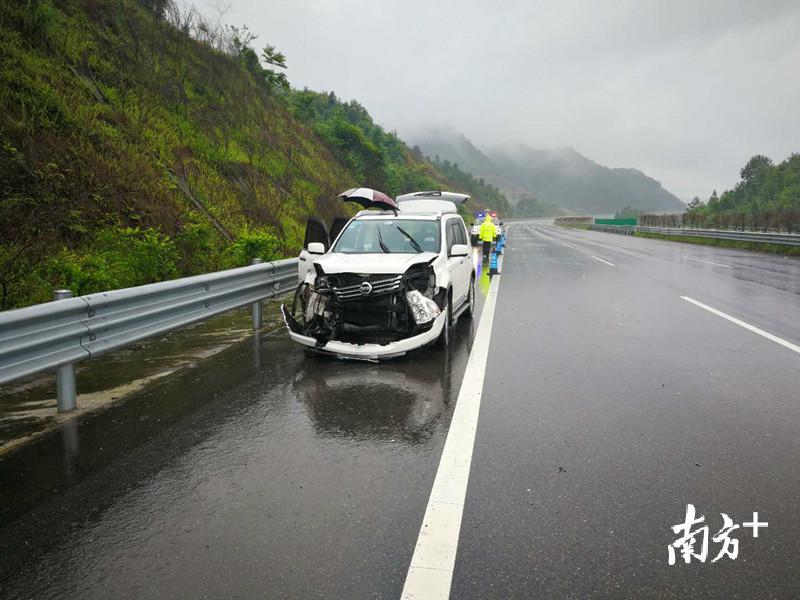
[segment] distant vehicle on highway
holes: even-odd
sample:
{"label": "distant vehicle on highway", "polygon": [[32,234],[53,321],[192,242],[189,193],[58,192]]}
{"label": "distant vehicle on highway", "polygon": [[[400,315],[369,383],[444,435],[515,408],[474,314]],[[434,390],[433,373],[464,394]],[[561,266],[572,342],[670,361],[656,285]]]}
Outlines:
{"label": "distant vehicle on highway", "polygon": [[498,239],[502,234],[502,227],[503,223],[500,221],[496,211],[480,211],[475,213],[475,219],[471,228],[470,235],[470,241],[472,245],[478,245],[479,241],[479,234],[480,226],[483,222],[487,213],[492,217],[492,221],[496,228],[496,234],[495,239]]}
{"label": "distant vehicle on highway", "polygon": [[443,346],[449,346],[452,327],[461,314],[471,316],[475,305],[475,275],[466,226],[457,212],[457,203],[464,203],[469,196],[449,192],[429,191],[403,195],[394,200],[380,192],[366,188],[350,189],[339,196],[345,201],[359,203],[364,209],[331,236],[320,219],[309,219],[299,273],[302,278],[291,304],[280,307],[291,339],[315,351],[341,357],[376,361],[403,355],[409,351],[437,342]]}

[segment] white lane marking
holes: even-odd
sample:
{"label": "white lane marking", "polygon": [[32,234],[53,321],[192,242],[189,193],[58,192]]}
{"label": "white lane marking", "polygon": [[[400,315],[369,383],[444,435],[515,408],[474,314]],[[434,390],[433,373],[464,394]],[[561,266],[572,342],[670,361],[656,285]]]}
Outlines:
{"label": "white lane marking", "polygon": [[800,354],[800,346],[790,342],[730,315],[700,302],[688,296],[681,296],[682,299],[744,328],[799,354]]}
{"label": "white lane marking", "polygon": [[494,277],[491,282],[458,396],[456,405],[414,552],[405,582],[401,598],[405,600],[445,600],[449,597],[477,426],[500,277]]}
{"label": "white lane marking", "polygon": [[566,242],[561,241],[560,243],[563,245],[573,249],[578,250],[580,251],[581,249],[574,245]]}
{"label": "white lane marking", "polygon": [[729,265],[709,260],[695,258],[687,256],[683,256],[682,258],[693,261],[705,263],[726,268],[733,268]]}
{"label": "white lane marking", "polygon": [[532,228],[531,230],[533,234],[538,235],[543,238],[551,241],[555,241],[556,240],[552,237],[546,234],[539,229],[537,228]]}
{"label": "white lane marking", "polygon": [[592,258],[596,260],[612,267],[613,267],[617,266],[613,263],[595,255],[592,255]]}

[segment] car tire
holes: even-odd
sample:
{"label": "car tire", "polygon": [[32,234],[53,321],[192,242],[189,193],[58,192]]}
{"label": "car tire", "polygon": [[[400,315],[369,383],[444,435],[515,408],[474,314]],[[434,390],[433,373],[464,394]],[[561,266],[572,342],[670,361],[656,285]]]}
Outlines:
{"label": "car tire", "polygon": [[446,315],[445,322],[441,332],[437,340],[437,345],[439,348],[446,349],[450,346],[452,334],[452,307],[451,296],[449,292],[445,298],[446,304],[444,311]]}
{"label": "car tire", "polygon": [[470,282],[468,292],[467,306],[464,312],[464,315],[471,319],[475,313],[475,278],[476,277],[472,276]]}

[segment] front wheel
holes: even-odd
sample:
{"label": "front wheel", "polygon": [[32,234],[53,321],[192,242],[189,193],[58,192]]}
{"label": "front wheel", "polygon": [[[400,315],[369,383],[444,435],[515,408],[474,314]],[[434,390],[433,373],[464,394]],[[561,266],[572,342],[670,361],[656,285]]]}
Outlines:
{"label": "front wheel", "polygon": [[475,313],[475,279],[473,275],[470,281],[468,292],[467,306],[464,313],[468,318],[472,318]]}

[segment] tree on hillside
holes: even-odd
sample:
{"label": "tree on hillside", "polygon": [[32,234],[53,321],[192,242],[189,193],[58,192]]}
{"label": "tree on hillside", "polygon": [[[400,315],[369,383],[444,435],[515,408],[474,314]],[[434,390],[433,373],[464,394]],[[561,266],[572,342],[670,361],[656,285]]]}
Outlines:
{"label": "tree on hillside", "polygon": [[171,0],[140,0],[140,2],[145,8],[149,10],[159,19],[164,19],[170,6],[173,4]]}
{"label": "tree on hillside", "polygon": [[285,73],[275,70],[275,68],[285,69],[287,68],[285,56],[272,45],[266,45],[262,51],[262,57],[263,61],[274,68],[266,70],[265,78],[271,87],[278,87],[289,90],[289,83]]}
{"label": "tree on hillside", "polygon": [[698,196],[695,196],[688,204],[688,210],[695,210],[703,206],[705,206],[704,205]]}
{"label": "tree on hillside", "polygon": [[757,175],[773,165],[773,163],[771,159],[764,155],[754,155],[741,170],[740,173],[741,179],[746,182],[753,180]]}

